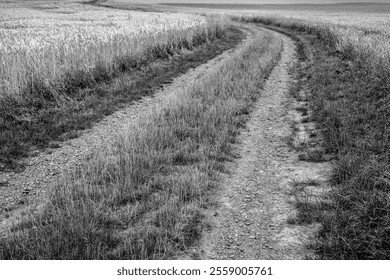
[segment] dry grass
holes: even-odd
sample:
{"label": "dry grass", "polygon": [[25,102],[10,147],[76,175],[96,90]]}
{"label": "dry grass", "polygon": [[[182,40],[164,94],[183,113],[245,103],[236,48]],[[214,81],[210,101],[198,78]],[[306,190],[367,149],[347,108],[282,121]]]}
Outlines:
{"label": "dry grass", "polygon": [[95,155],[76,172],[67,176],[53,191],[49,202],[42,213],[29,215],[13,228],[9,236],[0,240],[0,258],[5,259],[152,259],[169,258],[178,250],[185,248],[197,238],[202,228],[202,209],[207,206],[215,190],[215,182],[224,160],[230,156],[230,146],[245,121],[245,116],[259,93],[265,78],[275,64],[281,48],[281,42],[269,33],[256,33],[256,39],[206,77],[196,83],[193,88],[168,104],[152,110],[138,124],[119,135],[115,144]]}

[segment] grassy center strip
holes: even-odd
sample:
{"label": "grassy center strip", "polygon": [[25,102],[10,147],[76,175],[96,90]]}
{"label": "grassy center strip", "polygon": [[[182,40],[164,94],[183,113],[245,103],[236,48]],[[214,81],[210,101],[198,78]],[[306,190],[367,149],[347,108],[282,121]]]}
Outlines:
{"label": "grassy center strip", "polygon": [[282,47],[280,39],[268,31],[256,31],[256,36],[239,51],[183,94],[148,112],[135,126],[120,134],[115,144],[96,154],[74,173],[68,175],[53,191],[45,210],[29,217],[14,227],[10,235],[0,241],[0,258],[5,259],[160,259],[169,258],[192,243],[199,237],[203,226],[202,219],[204,209],[213,202],[213,194],[217,186],[218,174],[223,168],[223,162],[230,157],[231,145],[235,140],[260,92],[265,79],[277,61]]}

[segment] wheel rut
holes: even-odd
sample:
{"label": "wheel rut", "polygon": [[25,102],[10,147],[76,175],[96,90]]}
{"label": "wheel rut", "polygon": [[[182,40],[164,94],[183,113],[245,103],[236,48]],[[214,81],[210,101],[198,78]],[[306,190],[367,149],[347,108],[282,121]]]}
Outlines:
{"label": "wheel rut", "polygon": [[294,99],[289,95],[291,85],[294,81],[290,71],[298,63],[295,44],[288,36],[277,33],[283,43],[283,49],[280,60],[271,73],[251,114],[245,130],[240,134],[234,152],[239,158],[227,166],[228,174],[222,174],[221,187],[217,195],[217,207],[208,211],[206,222],[209,226],[205,231],[197,247],[190,249],[190,258],[207,259],[302,259],[315,257],[314,253],[308,249],[307,245],[315,234],[319,225],[298,225],[290,222],[297,215],[297,211],[292,194],[294,182],[311,179],[326,182],[329,167],[329,163],[315,163],[299,161],[297,152],[286,142],[292,135],[291,127],[296,117],[296,112],[293,108],[295,103]]}

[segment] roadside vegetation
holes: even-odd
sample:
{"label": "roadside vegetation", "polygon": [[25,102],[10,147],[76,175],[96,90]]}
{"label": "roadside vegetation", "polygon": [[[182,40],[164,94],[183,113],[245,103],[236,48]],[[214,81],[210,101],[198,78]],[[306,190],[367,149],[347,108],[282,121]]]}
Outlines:
{"label": "roadside vegetation", "polygon": [[[120,107],[143,96],[153,94],[158,87],[190,68],[198,65],[226,50],[238,44],[244,35],[241,31],[227,27],[222,18],[206,18],[186,15],[182,17],[175,15],[154,16],[148,19],[143,13],[116,11],[103,11],[83,11],[70,16],[48,14],[52,21],[48,21],[44,17],[32,20],[17,14],[7,14],[8,10],[2,11],[6,16],[0,27],[0,169],[15,168],[19,158],[27,155],[31,150],[57,144],[52,141],[61,141],[77,136],[77,130],[88,128],[91,124],[116,110]],[[91,24],[97,17],[98,13],[98,23]]]}
{"label": "roadside vegetation", "polygon": [[[316,211],[312,221],[320,221],[322,225],[315,247],[321,258],[330,259],[389,259],[390,253],[390,144],[389,111],[390,97],[390,47],[386,40],[387,34],[370,26],[358,30],[337,25],[312,23],[304,20],[268,17],[243,17],[236,20],[285,28],[289,32],[309,43],[306,47],[311,49],[313,56],[312,61],[307,62],[304,72],[309,99],[314,118],[318,124],[324,140],[323,147],[325,153],[333,153],[336,157],[331,181],[332,187],[331,196],[333,203],[332,207],[324,207],[320,214]],[[301,209],[314,209],[309,205]]]}
{"label": "roadside vegetation", "polygon": [[197,239],[203,227],[202,212],[212,201],[219,172],[223,171],[223,162],[232,158],[231,145],[244,124],[266,78],[277,61],[281,48],[281,41],[270,33],[254,29],[255,38],[247,43],[241,50],[208,75],[195,83],[193,87],[178,98],[171,100],[168,105],[153,109],[147,117],[126,131],[118,133],[118,140],[105,150],[95,154],[76,171],[68,175],[53,189],[49,202],[42,211],[24,216],[0,242],[0,259],[159,259],[170,258],[179,250],[184,249]]}

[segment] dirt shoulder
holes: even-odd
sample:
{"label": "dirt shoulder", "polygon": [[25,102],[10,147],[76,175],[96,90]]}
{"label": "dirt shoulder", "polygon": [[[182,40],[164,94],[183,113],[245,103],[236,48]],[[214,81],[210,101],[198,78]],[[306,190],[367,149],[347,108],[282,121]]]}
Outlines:
{"label": "dirt shoulder", "polygon": [[[209,210],[208,216],[209,230],[205,231],[198,247],[192,248],[190,258],[211,259],[300,259],[314,257],[314,253],[306,247],[315,234],[318,224],[300,225],[293,222],[298,212],[296,206],[293,194],[297,183],[304,182],[325,182],[329,169],[329,164],[299,161],[299,153],[288,144],[288,140],[296,137],[305,139],[305,132],[292,135],[292,126],[299,126],[302,121],[298,116],[296,111],[297,103],[290,95],[290,89],[294,80],[291,74],[291,69],[298,63],[295,43],[287,36],[279,34],[284,46],[279,63],[274,69],[269,77],[251,114],[245,130],[240,135],[235,149],[238,159],[228,165],[229,174],[222,174],[221,186],[216,199],[219,206]],[[310,183],[304,186],[310,187]]]}

